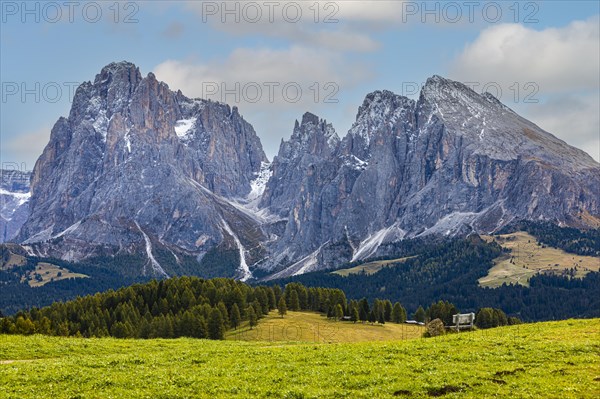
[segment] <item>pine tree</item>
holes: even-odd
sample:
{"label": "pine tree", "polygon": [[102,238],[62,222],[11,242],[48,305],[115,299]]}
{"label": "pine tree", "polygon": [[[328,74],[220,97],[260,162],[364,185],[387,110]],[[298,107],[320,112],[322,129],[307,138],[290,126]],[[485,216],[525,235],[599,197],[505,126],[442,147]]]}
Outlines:
{"label": "pine tree", "polygon": [[249,306],[246,310],[246,312],[249,322],[250,329],[257,325],[257,317],[256,312],[252,306]]}
{"label": "pine tree", "polygon": [[408,318],[406,309],[402,306],[401,307],[401,311],[402,313],[401,318],[401,322],[405,322],[407,319]]}
{"label": "pine tree", "polygon": [[255,312],[255,314],[257,318],[257,320],[261,318],[263,316],[262,307],[259,301],[257,299],[252,302],[252,306]]}
{"label": "pine tree", "polygon": [[279,301],[278,306],[278,311],[279,315],[283,318],[286,313],[287,315],[287,305],[284,297],[282,296]]}
{"label": "pine tree", "polygon": [[392,312],[391,321],[395,323],[402,323],[406,321],[406,312],[402,306],[399,302],[396,302],[393,307]]}
{"label": "pine tree", "polygon": [[415,313],[414,314],[414,319],[419,322],[424,322],[425,320],[425,312],[421,305],[419,307]]}
{"label": "pine tree", "polygon": [[256,291],[256,297],[261,307],[261,313],[265,315],[269,314],[269,300],[267,295],[263,287],[258,287]]}
{"label": "pine tree", "polygon": [[383,309],[382,310],[378,315],[378,323],[383,324],[385,324],[385,313]]}
{"label": "pine tree", "polygon": [[492,326],[493,312],[491,308],[481,308],[477,313],[476,315],[475,324],[478,328],[489,328]]}
{"label": "pine tree", "polygon": [[335,307],[334,314],[336,320],[340,320],[343,316],[343,310],[341,304],[337,304]]}
{"label": "pine tree", "polygon": [[296,290],[295,289],[291,291],[290,298],[290,304],[289,306],[290,310],[295,311],[301,310],[300,309],[300,304],[298,294]]}
{"label": "pine tree", "polygon": [[282,291],[280,286],[279,285],[275,285],[271,287],[275,296],[275,297],[277,304],[279,300],[282,295]]}
{"label": "pine tree", "polygon": [[[379,299],[375,299],[373,305],[372,312],[374,316],[375,321],[381,323],[382,320],[384,316],[383,304]],[[368,321],[373,322],[371,319]]]}
{"label": "pine tree", "polygon": [[222,340],[224,337],[225,328],[221,311],[217,308],[213,308],[211,312],[210,317],[208,323],[208,335],[210,339],[217,340]]}
{"label": "pine tree", "polygon": [[129,337],[126,324],[122,322],[116,322],[111,328],[110,332],[112,337],[119,338],[125,338]]}
{"label": "pine tree", "polygon": [[390,300],[385,300],[384,303],[384,318],[386,322],[387,322],[391,321],[391,317],[393,309],[393,306]]}
{"label": "pine tree", "polygon": [[241,319],[241,317],[238,305],[234,303],[231,309],[230,320],[230,326],[235,329],[238,327]]}
{"label": "pine tree", "polygon": [[17,333],[19,334],[26,335],[33,334],[35,331],[35,327],[33,322],[28,318],[26,319],[21,316],[18,316],[15,324]]}
{"label": "pine tree", "polygon": [[224,303],[225,302],[220,301],[217,306],[218,310],[221,312],[223,322],[226,328],[228,327],[229,319],[229,315],[227,309],[227,308]]}
{"label": "pine tree", "polygon": [[364,322],[368,320],[370,311],[368,302],[366,298],[362,298],[359,302],[359,319],[363,322]]}
{"label": "pine tree", "polygon": [[368,317],[368,321],[372,324],[377,320],[377,316],[374,307],[369,313]]}
{"label": "pine tree", "polygon": [[351,315],[350,313],[351,318],[351,322],[352,320],[355,324],[359,319],[359,315],[358,308],[355,306],[354,305],[351,309]]}
{"label": "pine tree", "polygon": [[173,318],[171,314],[169,313],[164,318],[164,320],[162,326],[161,336],[165,338],[173,338],[174,336],[174,327]]}
{"label": "pine tree", "polygon": [[276,298],[274,291],[272,287],[268,287],[267,290],[267,294],[269,301],[269,307],[270,309],[274,309],[277,307],[277,303]]}
{"label": "pine tree", "polygon": [[500,309],[498,309],[494,308],[493,311],[495,316],[495,320],[497,320],[497,325],[495,326],[503,326],[508,325],[508,319],[505,313]]}
{"label": "pine tree", "polygon": [[61,336],[69,336],[69,326],[67,321],[62,321],[64,322],[60,322],[57,327],[56,335]]}

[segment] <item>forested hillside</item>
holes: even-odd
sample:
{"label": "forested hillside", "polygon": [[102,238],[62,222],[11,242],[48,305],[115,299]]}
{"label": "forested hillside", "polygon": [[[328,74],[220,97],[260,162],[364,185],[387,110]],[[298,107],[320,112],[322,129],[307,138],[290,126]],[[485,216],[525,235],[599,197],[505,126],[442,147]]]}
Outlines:
{"label": "forested hillside", "polygon": [[584,230],[568,227],[562,227],[550,222],[543,222],[521,221],[503,228],[498,234],[511,233],[517,231],[525,231],[536,237],[541,244],[562,249],[567,252],[580,255],[595,256],[600,256],[600,229],[592,229]]}
{"label": "forested hillside", "polygon": [[[40,309],[36,308],[0,319],[0,333],[31,334],[35,333],[64,336],[102,337],[107,336],[122,338],[169,338],[185,336],[199,338],[222,339],[228,328],[236,329],[244,319],[252,326],[272,309],[279,308],[282,315],[288,310],[312,310],[341,318],[349,308],[344,294],[340,289],[307,288],[297,284],[288,284],[283,291],[277,284],[270,287],[262,286],[254,287],[238,281],[222,278],[207,280],[194,277],[182,277],[134,285],[65,302],[56,302],[49,306]],[[384,309],[381,302],[374,317],[379,318]]]}
{"label": "forested hillside", "polygon": [[453,303],[462,311],[474,311],[483,307],[501,308],[510,315],[529,321],[561,319],[573,317],[598,317],[600,313],[600,273],[589,272],[584,279],[539,274],[529,279],[529,288],[518,285],[503,285],[497,288],[481,288],[476,280],[486,275],[493,264],[493,259],[501,254],[502,249],[496,243],[486,243],[475,236],[466,240],[460,239],[426,245],[403,252],[402,256],[417,255],[394,264],[389,264],[376,273],[368,275],[364,273],[352,274],[345,277],[329,272],[315,272],[278,281],[281,285],[291,281],[299,282],[307,286],[322,286],[340,288],[351,298],[365,298],[385,297],[400,301],[410,313],[416,311],[419,305],[445,300]]}

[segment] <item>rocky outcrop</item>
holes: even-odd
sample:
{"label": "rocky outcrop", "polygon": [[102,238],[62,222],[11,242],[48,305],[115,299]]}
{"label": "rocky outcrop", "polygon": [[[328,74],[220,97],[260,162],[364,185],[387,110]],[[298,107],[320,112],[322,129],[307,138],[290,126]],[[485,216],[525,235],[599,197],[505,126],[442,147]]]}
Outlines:
{"label": "rocky outcrop", "polygon": [[280,277],[330,267],[346,261],[364,259],[377,255],[381,245],[408,237],[493,232],[516,219],[549,220],[578,227],[597,226],[600,220],[600,165],[587,154],[572,147],[524,119],[489,94],[479,95],[460,83],[435,76],[428,80],[417,101],[386,91],[376,91],[367,95],[348,134],[340,139],[331,124],[309,112],[295,123],[290,139],[282,142],[274,161],[269,165],[257,135],[234,106],[193,98],[172,91],[152,74],[143,77],[136,66],[125,62],[107,65],[95,79],[78,87],[69,116],[56,122],[49,142],[34,168],[31,188],[30,215],[17,237],[31,252],[76,260],[97,255],[139,253],[148,260],[140,272],[163,276],[178,270],[162,263],[158,253],[171,252],[174,263],[192,257],[201,271],[208,261],[230,263],[224,268],[240,278],[250,278],[253,270],[262,269],[260,274]]}
{"label": "rocky outcrop", "polygon": [[[299,161],[305,154],[290,159],[283,150],[275,160],[280,169],[268,183],[263,205],[288,220],[286,230],[295,233],[283,237],[277,248],[293,248],[296,256],[286,260],[292,265],[277,273],[278,277],[329,267],[344,261],[363,259],[376,255],[381,244],[411,237],[427,235],[463,235],[471,232],[490,233],[517,219],[546,220],[582,227],[597,226],[600,219],[600,165],[585,153],[572,147],[519,116],[489,94],[480,95],[460,83],[434,76],[427,81],[417,102],[387,91],[377,91],[368,95],[359,109],[355,123],[334,152],[337,156],[307,164]],[[281,185],[280,181],[291,187],[290,195],[272,196]],[[308,189],[304,189],[296,175],[311,182]],[[296,128],[290,141],[282,144],[282,150],[295,141]],[[277,259],[272,268],[279,269],[282,263]],[[299,223],[299,215],[310,215]],[[337,251],[331,251],[332,243],[336,243]],[[319,238],[308,242],[302,237]]]}
{"label": "rocky outcrop", "polygon": [[0,243],[11,241],[15,236],[27,218],[29,213],[29,200],[30,196],[29,189],[31,173],[15,170],[6,170],[0,169]]}
{"label": "rocky outcrop", "polygon": [[[251,183],[266,159],[259,140],[251,125],[244,120],[235,107],[209,101],[188,98],[179,92],[175,93],[151,74],[144,78],[133,64],[124,62],[107,65],[93,82],[84,83],[77,90],[69,117],[59,119],[52,130],[50,141],[35,166],[32,181],[31,214],[17,238],[48,254],[74,260],[98,254],[128,252],[140,252],[147,255],[151,264],[152,245],[160,245],[175,253],[193,254],[200,261],[203,255],[216,246],[258,248],[262,237],[259,223],[224,198],[243,197],[251,191]],[[240,276],[247,275],[245,259],[240,259]],[[239,252],[249,256],[243,248]]]}

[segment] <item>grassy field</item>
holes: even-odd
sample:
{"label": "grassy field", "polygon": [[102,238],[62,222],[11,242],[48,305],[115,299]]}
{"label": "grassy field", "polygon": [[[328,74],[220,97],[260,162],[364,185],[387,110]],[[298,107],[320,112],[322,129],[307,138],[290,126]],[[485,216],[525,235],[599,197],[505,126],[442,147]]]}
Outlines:
{"label": "grassy field", "polygon": [[486,287],[497,287],[505,283],[519,284],[528,286],[528,279],[535,274],[542,272],[554,273],[559,275],[572,268],[577,268],[576,277],[584,277],[589,271],[600,271],[600,258],[571,254],[559,249],[549,247],[543,248],[536,244],[537,240],[526,232],[517,232],[509,234],[494,236],[483,236],[488,241],[494,240],[503,247],[511,250],[510,254],[504,255],[496,259],[494,266],[490,269],[488,275],[479,279],[479,285]]}
{"label": "grassy field", "polygon": [[401,263],[409,259],[415,257],[413,256],[409,257],[388,260],[373,261],[358,265],[351,268],[335,270],[331,274],[337,274],[345,277],[351,274],[358,274],[363,272],[368,275],[374,274],[383,268],[383,267],[391,265],[395,263]]}
{"label": "grassy field", "polygon": [[[79,273],[75,273],[65,268],[61,268],[52,264],[44,262],[39,262],[36,266],[34,271],[27,272],[20,281],[24,283],[27,282],[32,287],[37,287],[42,286],[50,282],[73,278],[88,278],[89,276]],[[38,279],[34,278],[37,274],[41,277]]]}
{"label": "grassy field", "polygon": [[229,340],[254,341],[289,341],[331,343],[356,342],[366,342],[411,339],[420,337],[425,330],[423,326],[389,323],[383,325],[355,323],[347,321],[338,321],[330,320],[320,314],[312,312],[289,312],[283,319],[274,311],[260,321],[259,325],[250,330],[247,324],[236,330],[229,331],[225,338]]}
{"label": "grassy field", "polygon": [[527,398],[597,398],[600,393],[600,319],[531,324],[449,335],[438,338],[380,342],[327,344],[320,343],[213,341],[188,339],[160,340],[79,339],[38,336],[0,336],[0,398],[241,398],[376,398],[399,397],[489,398],[494,397]]}
{"label": "grassy field", "polygon": [[[45,262],[38,262],[33,271],[28,271],[21,275],[21,283],[27,284],[32,287],[39,287],[51,282],[72,278],[88,278],[88,275],[72,272],[66,268],[60,268],[59,266]],[[0,260],[0,270],[8,271],[27,264],[27,260],[23,253],[17,253],[15,244],[4,244],[3,249],[5,252],[2,260]]]}
{"label": "grassy field", "polygon": [[26,264],[26,259],[24,256],[10,252],[8,254],[8,260],[5,262],[1,262],[0,265],[0,270],[9,270],[13,268],[14,267],[22,266]]}

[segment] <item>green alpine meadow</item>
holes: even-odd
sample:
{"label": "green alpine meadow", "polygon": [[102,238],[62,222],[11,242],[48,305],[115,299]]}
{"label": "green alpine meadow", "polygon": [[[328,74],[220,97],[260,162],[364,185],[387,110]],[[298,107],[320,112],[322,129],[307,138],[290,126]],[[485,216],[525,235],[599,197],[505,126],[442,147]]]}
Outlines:
{"label": "green alpine meadow", "polygon": [[600,10],[598,1],[504,1],[304,0],[34,1],[0,0],[0,399],[464,399],[600,399]]}
{"label": "green alpine meadow", "polygon": [[366,343],[338,343],[271,341],[217,341],[187,338],[138,340],[132,339],[0,335],[0,398],[33,398],[267,398],[428,398],[433,397],[456,398],[597,398],[600,393],[600,318],[526,324],[451,334],[433,338],[419,338]]}

